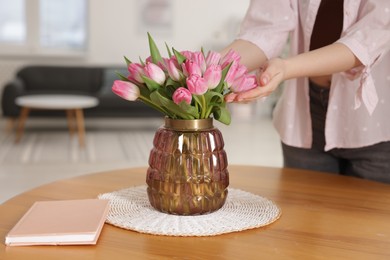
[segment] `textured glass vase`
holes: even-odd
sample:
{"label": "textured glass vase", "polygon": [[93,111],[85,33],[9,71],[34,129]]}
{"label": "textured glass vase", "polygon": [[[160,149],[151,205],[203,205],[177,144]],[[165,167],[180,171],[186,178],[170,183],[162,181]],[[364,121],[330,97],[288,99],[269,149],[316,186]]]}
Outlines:
{"label": "textured glass vase", "polygon": [[228,192],[229,178],[227,157],[224,147],[224,142],[221,132],[213,126],[213,119],[180,120],[165,118],[165,125],[159,128],[155,134],[153,144],[153,148],[150,153],[148,170],[146,180],[148,186],[147,191],[150,203],[156,209],[165,213],[181,215],[194,215],[210,213],[219,209],[224,205]]}

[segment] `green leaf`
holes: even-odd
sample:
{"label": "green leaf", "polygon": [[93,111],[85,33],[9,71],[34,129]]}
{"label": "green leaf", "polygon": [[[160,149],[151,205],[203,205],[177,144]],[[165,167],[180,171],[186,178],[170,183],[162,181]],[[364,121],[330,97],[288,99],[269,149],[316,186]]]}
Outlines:
{"label": "green leaf", "polygon": [[150,97],[151,103],[160,108],[165,112],[163,113],[169,117],[174,118],[175,118],[175,114],[165,108],[163,105],[161,97],[160,97],[161,95],[158,90],[154,91],[155,92],[150,93]]}
{"label": "green leaf", "polygon": [[143,85],[141,85],[140,87],[139,85],[140,95],[142,96],[149,99],[150,98],[150,94],[151,92],[148,88]]}
{"label": "green leaf", "polygon": [[197,109],[193,106],[192,106],[184,101],[183,101],[178,104],[178,106],[184,111],[185,111],[191,115],[195,118],[199,118],[199,114]]}
{"label": "green leaf", "polygon": [[197,95],[192,95],[193,98],[198,107],[199,112],[201,115],[201,111],[203,110],[203,103],[201,99],[201,96]]}
{"label": "green leaf", "polygon": [[120,73],[120,72],[117,71],[115,72],[120,79],[124,81],[129,81],[129,79],[125,76]]}
{"label": "green leaf", "polygon": [[208,91],[203,95],[205,95],[206,101],[207,103],[211,103],[213,100],[216,103],[220,104],[224,103],[224,96],[222,94],[211,90],[212,91]]}
{"label": "green leaf", "polygon": [[215,107],[215,110],[213,111],[213,115],[215,119],[226,125],[229,125],[231,122],[231,117],[230,113],[228,109],[224,107]]}
{"label": "green leaf", "polygon": [[201,47],[201,52],[206,59],[206,57],[204,51],[204,49],[205,48]]}
{"label": "green leaf", "polygon": [[163,105],[159,96],[159,94],[157,90],[155,91],[150,93],[150,98],[152,102],[159,106],[163,106]]}
{"label": "green leaf", "polygon": [[176,89],[181,86],[182,86],[181,83],[178,82],[173,80],[172,78],[168,77],[165,84],[166,87],[171,86],[172,86]]}
{"label": "green leaf", "polygon": [[162,61],[162,58],[158,48],[154,41],[149,32],[146,34],[148,35],[149,47],[152,60],[153,63],[158,64],[158,62]]}
{"label": "green leaf", "polygon": [[145,62],[143,61],[141,57],[139,57],[140,64],[144,67],[145,66]]}
{"label": "green leaf", "polygon": [[231,63],[222,70],[222,74],[220,83],[218,85],[214,90],[215,91],[221,93],[223,92],[224,88],[225,79],[229,70],[231,67],[233,63],[232,61]]}
{"label": "green leaf", "polygon": [[141,75],[141,76],[145,83],[147,87],[150,91],[153,91],[160,88],[162,86],[158,84],[158,83],[151,79],[145,76]]}
{"label": "green leaf", "polygon": [[205,118],[208,118],[210,115],[215,106],[225,106],[224,96],[221,94],[217,92],[213,91],[207,91],[204,95],[206,100],[207,108],[201,108],[203,109],[207,109],[205,113]]}
{"label": "green leaf", "polygon": [[125,61],[127,66],[130,66],[128,65],[132,63],[125,55],[124,57]]}
{"label": "green leaf", "polygon": [[140,96],[139,99],[147,105],[164,114],[165,115],[169,115],[169,112],[164,109],[161,105],[155,102],[150,100],[150,98],[145,98],[147,97]]}
{"label": "green leaf", "polygon": [[166,95],[164,96],[170,97],[168,98],[172,99],[173,94],[176,90],[177,88],[171,85],[165,87],[165,91]]}
{"label": "green leaf", "polygon": [[169,47],[167,43],[165,43],[165,45],[170,59],[172,56],[172,52],[171,52]]}
{"label": "green leaf", "polygon": [[175,56],[179,64],[180,65],[185,62],[186,58],[184,55],[183,55],[178,51],[173,48],[172,47]]}

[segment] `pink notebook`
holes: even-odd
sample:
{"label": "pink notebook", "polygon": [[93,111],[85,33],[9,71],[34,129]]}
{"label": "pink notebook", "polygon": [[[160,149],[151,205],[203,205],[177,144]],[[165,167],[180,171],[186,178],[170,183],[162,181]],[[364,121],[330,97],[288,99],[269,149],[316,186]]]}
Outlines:
{"label": "pink notebook", "polygon": [[5,244],[10,246],[33,245],[64,245],[87,244],[96,244],[97,240],[99,236],[107,216],[109,208],[109,201],[97,199],[85,199],[81,200],[40,201],[33,203],[33,205],[7,235],[5,240]]}

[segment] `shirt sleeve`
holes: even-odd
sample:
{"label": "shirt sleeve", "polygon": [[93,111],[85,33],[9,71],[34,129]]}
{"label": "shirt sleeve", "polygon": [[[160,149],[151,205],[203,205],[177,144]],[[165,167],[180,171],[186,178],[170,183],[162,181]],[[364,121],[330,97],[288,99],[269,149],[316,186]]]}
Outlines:
{"label": "shirt sleeve", "polygon": [[378,102],[378,98],[375,87],[375,83],[371,74],[371,67],[380,60],[390,49],[390,0],[362,0],[359,11],[356,15],[350,14],[347,9],[346,15],[353,16],[347,19],[356,19],[355,23],[343,33],[342,37],[337,42],[341,43],[347,46],[361,62],[364,65],[360,68],[356,68],[345,72],[350,78],[360,77],[360,85],[355,98],[355,108],[358,108],[363,103],[371,114],[375,108]]}
{"label": "shirt sleeve", "polygon": [[297,25],[297,15],[294,10],[290,1],[286,0],[251,0],[245,17],[241,25],[240,32],[237,39],[240,39],[250,41],[256,45],[264,52],[268,59],[279,56],[285,45],[290,31],[294,29]]}

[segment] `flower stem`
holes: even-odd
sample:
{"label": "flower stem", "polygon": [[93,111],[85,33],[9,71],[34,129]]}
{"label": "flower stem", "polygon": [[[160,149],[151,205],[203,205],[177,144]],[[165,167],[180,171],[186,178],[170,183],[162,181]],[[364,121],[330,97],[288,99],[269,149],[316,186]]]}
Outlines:
{"label": "flower stem", "polygon": [[154,103],[150,100],[142,96],[139,96],[139,99],[148,105],[159,111],[164,114],[172,116],[171,115],[171,114],[162,107],[159,106]]}
{"label": "flower stem", "polygon": [[205,113],[205,118],[208,118],[210,115],[212,111],[213,107],[214,106],[212,106],[208,108],[206,114]]}
{"label": "flower stem", "polygon": [[204,119],[206,118],[207,108],[206,100],[204,95],[202,95],[201,98],[202,105],[201,106],[202,111],[201,112],[201,118]]}

